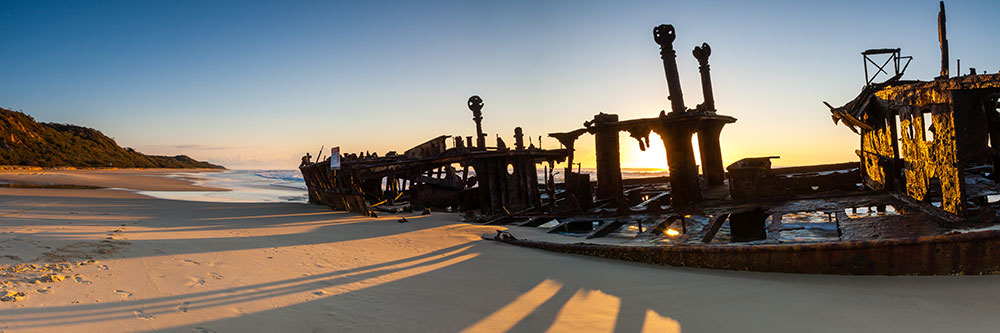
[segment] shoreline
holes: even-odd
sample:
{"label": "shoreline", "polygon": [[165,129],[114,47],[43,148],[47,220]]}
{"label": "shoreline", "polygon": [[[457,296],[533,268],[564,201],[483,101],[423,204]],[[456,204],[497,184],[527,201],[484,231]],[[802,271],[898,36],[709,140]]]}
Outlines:
{"label": "shoreline", "polygon": [[62,185],[98,187],[94,189],[29,188],[0,188],[0,195],[23,195],[56,197],[76,194],[67,191],[87,191],[89,196],[108,198],[153,198],[140,192],[149,191],[188,192],[197,191],[220,192],[229,192],[227,188],[205,186],[197,184],[198,180],[187,177],[171,177],[177,173],[195,173],[224,172],[229,170],[205,169],[112,169],[60,169],[40,170],[30,169],[0,170],[0,181],[11,183],[58,187]]}
{"label": "shoreline", "polygon": [[224,168],[220,169],[214,168],[143,168],[111,167],[80,167],[66,166],[48,167],[36,166],[14,165],[0,165],[0,171],[16,171],[20,170],[31,171],[41,171],[64,170],[194,170],[217,171],[226,171],[231,169]]}

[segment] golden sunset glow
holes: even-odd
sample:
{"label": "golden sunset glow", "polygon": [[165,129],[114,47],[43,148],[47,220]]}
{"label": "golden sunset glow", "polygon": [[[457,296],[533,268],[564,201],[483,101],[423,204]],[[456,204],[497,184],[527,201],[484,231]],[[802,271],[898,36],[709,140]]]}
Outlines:
{"label": "golden sunset glow", "polygon": [[661,138],[654,133],[650,133],[649,145],[644,151],[640,150],[637,140],[630,137],[626,134],[621,135],[622,142],[620,142],[620,147],[622,154],[621,162],[623,167],[628,168],[666,170],[667,166],[666,152]]}

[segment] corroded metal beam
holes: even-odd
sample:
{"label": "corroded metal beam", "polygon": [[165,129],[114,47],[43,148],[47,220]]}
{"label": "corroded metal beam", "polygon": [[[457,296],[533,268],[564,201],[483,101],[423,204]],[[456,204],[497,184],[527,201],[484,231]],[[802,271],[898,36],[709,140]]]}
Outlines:
{"label": "corroded metal beam", "polygon": [[940,0],[940,9],[938,17],[938,34],[941,52],[941,65],[940,78],[949,78],[949,47],[946,32],[946,16],[944,2]]}

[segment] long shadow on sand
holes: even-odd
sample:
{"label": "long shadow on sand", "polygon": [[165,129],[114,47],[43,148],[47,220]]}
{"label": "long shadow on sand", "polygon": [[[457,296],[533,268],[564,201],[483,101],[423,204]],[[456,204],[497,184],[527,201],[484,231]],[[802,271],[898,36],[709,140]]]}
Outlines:
{"label": "long shadow on sand", "polygon": [[[156,255],[172,255],[267,248],[278,246],[292,246],[320,244],[367,239],[414,231],[430,227],[416,223],[408,223],[406,227],[372,228],[371,224],[396,224],[396,220],[403,216],[412,221],[419,222],[420,216],[407,215],[385,215],[379,218],[371,218],[344,212],[334,212],[323,206],[279,203],[269,204],[217,203],[190,202],[156,199],[30,198],[13,201],[0,201],[0,222],[9,227],[7,237],[27,239],[58,244],[83,241],[102,241],[115,230],[122,230],[115,235],[123,244],[130,243],[136,248],[153,248],[157,252],[123,251],[114,254],[118,258],[129,258]],[[31,225],[99,226],[100,231],[82,232],[53,230],[45,231],[32,230]],[[264,235],[249,235],[243,231],[251,229]],[[324,234],[325,238],[312,237],[316,233]],[[204,235],[193,239],[191,234]]]}
{"label": "long shadow on sand", "polygon": [[470,244],[460,244],[431,252],[399,260],[360,267],[295,278],[210,291],[155,298],[108,303],[11,309],[0,311],[0,322],[5,322],[8,329],[25,329],[72,323],[86,323],[135,318],[151,318],[169,312],[184,312],[216,307],[220,307],[241,303],[322,289],[334,289],[343,288],[342,293],[367,288],[374,285],[352,286],[359,282],[375,279],[382,279],[396,275],[398,279],[411,276],[408,272],[426,272],[474,258],[477,254],[470,251]]}

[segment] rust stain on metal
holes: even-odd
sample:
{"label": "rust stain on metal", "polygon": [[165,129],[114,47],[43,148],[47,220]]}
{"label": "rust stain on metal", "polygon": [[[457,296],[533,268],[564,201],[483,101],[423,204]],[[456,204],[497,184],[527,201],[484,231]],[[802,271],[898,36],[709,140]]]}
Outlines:
{"label": "rust stain on metal", "polygon": [[[942,74],[933,81],[905,81],[900,79],[903,73],[899,66],[899,49],[868,50],[862,53],[866,61],[866,71],[870,55],[890,54],[887,64],[895,60],[895,75],[881,83],[872,83],[875,79],[869,78],[861,94],[854,100],[839,108],[830,108],[835,122],[841,121],[853,130],[861,133],[861,148],[859,152],[864,170],[864,183],[872,189],[903,193],[917,202],[924,202],[952,215],[957,216],[975,215],[985,211],[982,198],[991,193],[980,188],[970,190],[965,178],[987,178],[987,174],[975,170],[993,167],[1000,156],[989,144],[988,137],[994,135],[1000,128],[989,125],[992,119],[997,119],[996,101],[1000,91],[1000,74],[987,74],[949,77],[944,7],[942,2],[939,17],[939,39],[942,50]],[[883,71],[883,64],[876,69]]]}

